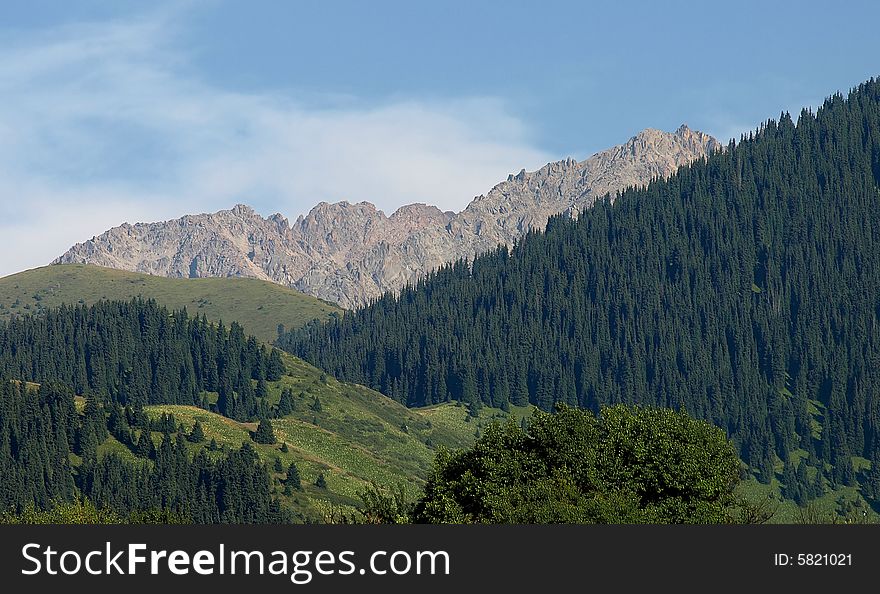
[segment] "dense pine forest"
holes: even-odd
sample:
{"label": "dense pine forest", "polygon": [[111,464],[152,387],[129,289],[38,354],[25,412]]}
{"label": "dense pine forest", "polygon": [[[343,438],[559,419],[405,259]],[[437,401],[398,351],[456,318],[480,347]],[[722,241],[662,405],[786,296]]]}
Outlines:
{"label": "dense pine forest", "polygon": [[234,321],[228,329],[222,324],[211,324],[204,318],[190,318],[184,310],[171,312],[151,300],[136,299],[129,302],[104,301],[91,306],[63,306],[38,316],[22,316],[0,323],[0,376],[36,382],[59,382],[69,386],[79,395],[94,395],[98,400],[139,407],[149,404],[183,404],[209,406],[200,399],[204,391],[219,393],[216,409],[225,416],[242,420],[258,419],[269,413],[251,380],[277,380],[285,371],[278,352],[245,335],[243,329]]}
{"label": "dense pine forest", "polygon": [[833,95],[814,113],[804,109],[795,123],[787,112],[710,158],[685,167],[670,178],[602,199],[575,219],[562,215],[552,218],[544,232],[532,232],[516,245],[444,267],[396,295],[390,294],[343,317],[286,334],[278,344],[342,379],[362,383],[412,407],[458,399],[472,407],[532,403],[548,411],[557,402],[598,410],[602,405],[644,403],[679,409],[722,427],[759,478],[767,483],[779,472],[788,495],[800,502],[821,494],[825,485],[860,484],[869,498],[880,499],[880,176],[880,81],[870,80],[845,96]]}
{"label": "dense pine forest", "polygon": [[[202,405],[234,418],[257,419],[271,413],[259,386],[285,372],[278,351],[260,345],[234,322],[229,329],[187,316],[185,311],[170,312],[152,301],[134,300],[130,302],[102,302],[90,307],[62,307],[37,316],[21,316],[0,325],[0,511],[41,510],[82,497],[95,506],[123,517],[206,523],[280,522],[288,519],[270,493],[269,473],[249,443],[236,450],[188,451],[188,442],[203,441],[198,435],[186,435],[171,415],[154,422],[142,411],[144,405],[160,403]],[[97,448],[110,435],[132,450],[137,463],[112,453],[98,457]],[[218,392],[216,405],[203,400],[206,390]],[[75,408],[75,394],[86,398],[82,415]],[[156,431],[162,436],[158,446],[152,439]],[[71,456],[79,462],[74,470]]]}

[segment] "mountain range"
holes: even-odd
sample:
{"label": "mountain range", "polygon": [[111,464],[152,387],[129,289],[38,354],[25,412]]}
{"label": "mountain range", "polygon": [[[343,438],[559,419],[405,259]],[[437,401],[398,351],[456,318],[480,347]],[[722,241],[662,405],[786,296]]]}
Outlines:
{"label": "mountain range", "polygon": [[720,150],[722,145],[713,136],[681,126],[674,134],[648,128],[621,145],[602,151],[581,162],[571,158],[551,163],[532,173],[522,170],[475,199],[458,214],[421,203],[402,206],[389,216],[369,202],[318,203],[307,215],[298,217],[292,225],[280,213],[264,218],[245,204],[214,213],[190,215],[170,221],[121,225],[71,248],[52,264],[88,264],[175,278],[223,277],[252,277],[281,284],[348,308],[363,305],[389,291],[395,291],[445,263],[486,252],[499,244],[510,244],[530,230],[543,229],[551,215],[567,212],[574,216],[606,194],[614,195],[630,186],[642,186],[657,178],[666,178],[681,166]]}

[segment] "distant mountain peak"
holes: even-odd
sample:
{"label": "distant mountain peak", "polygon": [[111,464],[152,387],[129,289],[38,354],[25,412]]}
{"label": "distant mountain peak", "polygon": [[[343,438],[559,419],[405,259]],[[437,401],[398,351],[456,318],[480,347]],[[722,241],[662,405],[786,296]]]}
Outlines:
{"label": "distant mountain peak", "polygon": [[389,290],[395,290],[444,263],[486,251],[501,243],[511,243],[530,229],[542,229],[551,215],[563,212],[575,215],[606,193],[614,195],[628,186],[647,184],[652,178],[669,176],[680,166],[722,148],[716,139],[682,124],[674,133],[646,128],[622,144],[578,161],[571,157],[547,164],[532,173],[522,169],[475,199],[461,212],[444,212],[435,206],[419,203],[403,205],[389,216],[370,202],[321,202],[291,223],[279,212],[265,219],[244,203],[210,214],[188,215],[172,222],[123,224],[72,248],[53,263],[86,263],[171,277],[250,276],[283,284],[347,307],[363,304]]}

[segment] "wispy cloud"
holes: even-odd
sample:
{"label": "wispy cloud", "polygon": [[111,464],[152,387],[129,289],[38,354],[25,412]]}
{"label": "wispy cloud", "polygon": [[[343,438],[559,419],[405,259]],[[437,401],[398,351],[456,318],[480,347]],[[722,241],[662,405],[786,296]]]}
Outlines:
{"label": "wispy cloud", "polygon": [[244,93],[218,88],[200,80],[185,51],[180,51],[175,35],[181,14],[156,13],[126,21],[70,25],[27,34],[0,33],[0,91],[4,99],[0,107],[0,275],[47,263],[71,245],[125,221],[155,220],[228,207],[237,202],[247,202],[266,214],[277,211],[293,218],[319,201],[369,200],[389,211],[406,202],[421,201],[456,210],[514,170],[537,167],[554,158],[530,144],[527,127],[495,97],[473,97],[450,101],[401,100],[382,105],[360,105],[357,100],[316,105],[298,102],[292,93]]}

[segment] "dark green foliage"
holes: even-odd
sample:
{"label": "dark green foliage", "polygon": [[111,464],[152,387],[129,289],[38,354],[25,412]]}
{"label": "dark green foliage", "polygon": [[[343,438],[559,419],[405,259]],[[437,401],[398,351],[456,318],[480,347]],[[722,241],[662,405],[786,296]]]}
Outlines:
{"label": "dark green foliage", "polygon": [[315,482],[315,486],[322,489],[326,489],[327,486],[325,477],[323,473],[319,473],[319,474]]}
{"label": "dark green foliage", "polygon": [[298,468],[295,463],[291,462],[290,466],[288,468],[286,477],[285,481],[285,485],[291,488],[291,489],[300,490],[302,489],[300,472]]}
{"label": "dark green foliage", "polygon": [[[447,401],[500,403],[508,393],[513,404],[532,403],[547,411],[558,401],[596,411],[601,405],[643,403],[682,410],[724,428],[749,466],[766,483],[774,478],[777,461],[787,461],[794,449],[803,448],[818,469],[830,464],[833,484],[853,484],[852,456],[870,457],[880,434],[880,244],[876,230],[880,213],[880,83],[872,79],[844,97],[835,94],[814,114],[805,110],[795,124],[787,112],[716,155],[680,169],[674,176],[599,201],[574,220],[562,214],[551,219],[545,232],[531,232],[514,246],[445,266],[397,294],[388,294],[369,306],[286,335],[277,343],[339,378],[368,385],[407,405],[418,406]],[[819,440],[813,436],[813,423],[822,428]],[[815,493],[823,480],[810,477]]]}
{"label": "dark green foliage", "polygon": [[803,503],[806,499],[802,492],[802,485],[799,481],[794,465],[789,459],[784,465],[782,480],[783,485],[782,492],[785,497],[793,500],[799,504]]}
{"label": "dark green foliage", "polygon": [[138,299],[127,302],[100,302],[91,307],[64,306],[33,316],[22,316],[0,323],[0,376],[36,382],[58,382],[70,386],[79,394],[86,395],[90,414],[103,404],[113,402],[138,408],[148,404],[202,404],[200,393],[204,391],[219,392],[218,412],[238,420],[253,420],[260,416],[266,406],[258,398],[251,381],[265,379],[266,372],[283,373],[283,364],[278,353],[245,336],[241,327],[234,323],[229,327],[211,324],[204,318],[190,318],[185,310],[171,312],[153,302]]}
{"label": "dark green foliage", "polygon": [[202,426],[200,422],[196,420],[191,431],[188,436],[188,440],[193,443],[199,443],[204,442],[205,438]]}
{"label": "dark green foliage", "polygon": [[287,443],[285,442],[283,442],[280,448],[280,451],[283,453],[287,453],[289,452],[289,448]]}
{"label": "dark green foliage", "polygon": [[290,388],[285,388],[282,392],[280,399],[275,412],[277,417],[283,417],[292,414],[296,409],[296,404],[292,392]]}
{"label": "dark green foliage", "polygon": [[[45,383],[37,390],[29,390],[20,382],[0,381],[0,511],[11,510],[20,511],[31,505],[44,510],[54,501],[71,501],[74,495],[74,483],[68,460],[75,434],[81,433],[80,424],[74,408],[72,390],[63,386]],[[94,426],[87,432],[94,439]]]}
{"label": "dark green foliage", "polygon": [[316,395],[315,394],[312,404],[310,405],[310,409],[315,412],[322,412],[322,407],[321,402],[318,396]]}
{"label": "dark green foliage", "polygon": [[280,458],[275,458],[274,464],[273,468],[276,473],[280,473],[284,472],[284,469]]}
{"label": "dark green foliage", "polygon": [[171,511],[196,523],[269,523],[285,521],[272,501],[268,473],[251,445],[247,443],[215,462],[200,450],[190,462],[183,439],[175,444],[166,436],[157,452],[153,466],[128,464],[115,454],[106,455],[96,463],[87,465],[81,470],[80,489],[99,509],[109,509],[124,516],[139,510],[159,509]]}
{"label": "dark green foliage", "polygon": [[[210,458],[201,450],[191,459],[183,434],[176,433],[177,425],[170,415],[157,419],[151,428],[162,432],[160,447],[156,447],[150,432],[150,423],[133,410],[114,405],[108,411],[88,398],[82,415],[75,413],[73,390],[60,384],[43,384],[38,388],[26,389],[21,382],[1,381],[0,386],[0,511],[10,514],[0,519],[3,523],[36,521],[81,522],[127,521],[136,523],[225,522],[235,523],[280,522],[287,520],[270,496],[268,471],[249,444],[220,458]],[[97,456],[96,447],[112,434],[123,438],[142,462],[132,463],[113,453]],[[82,463],[74,472],[69,463],[70,445],[78,441]],[[138,426],[138,439],[132,440],[132,425]],[[164,429],[174,429],[176,437]]]}
{"label": "dark green foliage", "polygon": [[865,495],[870,499],[876,502],[880,502],[880,440],[875,440],[870,459],[871,465],[865,486]]}
{"label": "dark green foliage", "polygon": [[733,503],[733,490],[739,479],[740,464],[733,447],[719,428],[667,409],[617,407],[603,408],[599,417],[588,411],[562,406],[557,414],[537,413],[526,432],[511,422],[503,426],[493,423],[472,449],[438,454],[433,473],[413,514],[417,522],[442,523],[717,523],[727,521],[726,509]]}
{"label": "dark green foliage", "polygon": [[135,446],[135,454],[139,457],[146,459],[154,459],[156,455],[155,445],[152,439],[149,431],[143,430],[140,434]]}
{"label": "dark green foliage", "polygon": [[[279,381],[286,371],[284,364],[278,351],[272,348],[266,367],[266,379],[270,381]],[[279,331],[283,332],[283,325],[279,325]]]}
{"label": "dark green foliage", "polygon": [[262,419],[259,423],[256,431],[251,433],[251,436],[254,442],[262,444],[272,444],[276,443],[276,438],[271,423],[268,419]]}
{"label": "dark green foliage", "polygon": [[[279,373],[280,355],[244,335],[240,326],[211,325],[203,318],[189,319],[185,310],[172,313],[150,301],[134,300],[130,302],[101,302],[91,307],[62,307],[33,316],[17,317],[0,324],[0,375],[40,383],[39,389],[26,390],[23,382],[0,380],[0,509],[20,513],[32,508],[37,513],[53,509],[79,494],[101,511],[132,519],[158,514],[198,522],[272,522],[285,520],[269,492],[268,473],[251,446],[210,458],[201,450],[192,458],[187,452],[186,442],[204,442],[204,431],[197,421],[186,439],[173,415],[165,414],[150,420],[142,406],[152,403],[204,404],[202,391],[218,391],[221,412],[242,420],[257,418],[268,409],[252,383],[265,393],[267,373]],[[98,455],[98,448],[111,435],[147,463],[133,464],[114,454]],[[82,415],[75,414],[74,391],[86,396]],[[71,451],[83,460],[75,474],[68,464]],[[257,431],[261,438],[273,437],[270,424]],[[208,449],[219,450],[214,439]]]}
{"label": "dark green foliage", "polygon": [[364,504],[358,509],[362,516],[359,523],[374,524],[407,524],[411,523],[415,503],[408,499],[406,491],[402,485],[398,485],[389,493],[382,492],[374,484],[369,489],[359,494]]}
{"label": "dark green foliage", "polygon": [[468,405],[468,415],[474,418],[478,418],[480,413],[481,407],[480,401],[475,399],[471,401]]}

